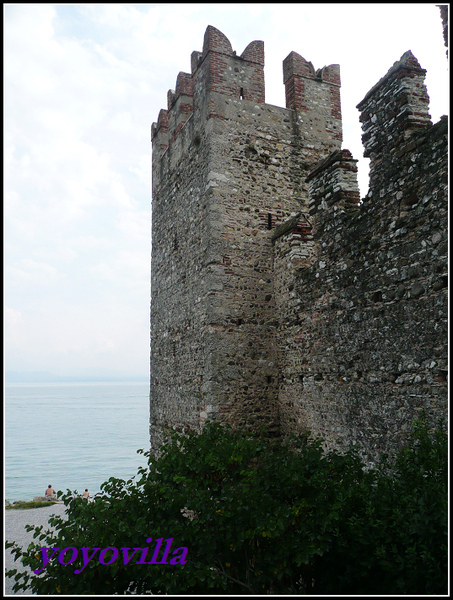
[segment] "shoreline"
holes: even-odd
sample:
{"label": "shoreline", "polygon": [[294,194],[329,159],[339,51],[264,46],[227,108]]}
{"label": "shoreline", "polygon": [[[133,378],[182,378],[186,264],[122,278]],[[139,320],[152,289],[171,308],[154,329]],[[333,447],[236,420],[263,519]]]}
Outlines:
{"label": "shoreline", "polygon": [[18,505],[28,505],[36,503],[41,503],[44,508],[47,502],[49,505],[58,504],[64,504],[64,501],[60,498],[54,497],[36,496],[31,500],[17,500],[11,501],[5,498],[5,510],[7,509],[11,510],[11,508],[17,509]]}
{"label": "shoreline", "polygon": [[[54,496],[49,497],[47,496],[34,496],[32,500],[22,500],[24,499],[16,500],[9,500],[5,498],[4,503],[5,508],[16,506],[20,504],[26,504],[24,505],[35,503],[51,503],[64,504],[62,497]],[[72,497],[84,497],[82,492],[81,494],[72,492]],[[90,494],[88,498],[90,501],[100,492],[95,492],[94,494]]]}
{"label": "shoreline", "polygon": [[48,500],[17,501],[11,502],[5,500],[5,505],[4,509],[6,513],[12,510],[32,510],[36,508],[46,508],[47,504],[49,506],[64,504],[63,500],[57,499],[48,501]]}

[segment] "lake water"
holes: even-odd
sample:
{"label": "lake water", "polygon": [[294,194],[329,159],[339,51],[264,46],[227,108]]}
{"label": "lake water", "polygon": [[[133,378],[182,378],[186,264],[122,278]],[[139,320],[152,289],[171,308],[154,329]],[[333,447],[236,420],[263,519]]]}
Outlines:
{"label": "lake water", "polygon": [[146,458],[135,451],[141,448],[149,450],[149,384],[145,382],[135,383],[66,383],[44,384],[5,384],[5,498],[11,501],[20,500],[32,500],[35,495],[43,495],[49,483],[57,490],[77,490],[80,494],[87,487],[92,495],[100,490],[100,484],[112,477],[127,479],[137,474],[137,467],[146,465]]}

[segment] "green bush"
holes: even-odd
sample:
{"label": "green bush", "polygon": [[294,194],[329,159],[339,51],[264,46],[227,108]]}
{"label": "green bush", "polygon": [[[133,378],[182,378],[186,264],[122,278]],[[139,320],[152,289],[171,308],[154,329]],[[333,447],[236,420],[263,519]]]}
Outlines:
{"label": "green bush", "polygon": [[415,423],[409,444],[399,452],[394,462],[383,461],[375,472],[373,485],[368,489],[360,489],[358,501],[343,505],[343,516],[335,536],[335,540],[324,560],[318,564],[316,594],[405,594],[426,595],[447,593],[448,562],[448,439],[445,431],[440,427],[433,435],[429,435],[425,417]]}
{"label": "green bush", "polygon": [[[366,471],[356,453],[323,452],[320,442],[303,436],[284,441],[250,437],[220,424],[208,424],[201,434],[172,435],[170,441],[162,446],[160,458],[154,460],[132,480],[109,479],[92,503],[66,494],[67,519],[51,517],[54,532],[35,528],[35,540],[25,552],[13,544],[15,556],[39,574],[8,572],[16,578],[15,591],[31,588],[35,594],[229,594],[386,594],[401,593],[434,594],[447,593],[447,441],[444,432],[429,437],[425,424],[419,423],[411,442],[394,463],[384,462],[379,469]],[[149,564],[157,540],[161,538],[163,547],[173,538],[168,564]],[[59,549],[43,569],[42,548]],[[69,547],[61,562],[70,562],[74,549],[79,549],[78,558],[70,564],[60,564],[57,555]],[[99,553],[84,566],[81,547],[89,557],[96,547]],[[97,558],[107,548],[103,555],[103,565]],[[140,549],[149,547],[148,555]]]}

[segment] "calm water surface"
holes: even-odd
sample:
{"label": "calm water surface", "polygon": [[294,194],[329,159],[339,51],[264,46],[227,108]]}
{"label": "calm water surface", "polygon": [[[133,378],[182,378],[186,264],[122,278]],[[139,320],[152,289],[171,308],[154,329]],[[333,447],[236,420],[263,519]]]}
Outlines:
{"label": "calm water surface", "polygon": [[100,484],[112,477],[127,479],[137,474],[137,467],[146,465],[146,459],[135,451],[140,448],[149,449],[149,386],[147,382],[134,383],[66,383],[44,384],[5,384],[5,498],[9,500],[30,500],[37,495],[43,495],[49,483],[57,490],[76,490],[80,493],[87,487],[92,495],[100,490]]}

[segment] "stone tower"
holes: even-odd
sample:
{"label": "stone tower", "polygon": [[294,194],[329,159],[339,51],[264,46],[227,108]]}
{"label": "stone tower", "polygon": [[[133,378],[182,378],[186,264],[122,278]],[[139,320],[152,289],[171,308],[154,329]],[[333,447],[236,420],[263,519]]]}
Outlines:
{"label": "stone tower", "polygon": [[276,313],[273,236],[279,227],[290,228],[296,236],[309,235],[307,177],[319,161],[341,147],[342,136],[339,65],[331,65],[317,71],[300,55],[292,51],[282,64],[287,108],[265,104],[264,43],[253,40],[239,56],[226,37],[211,25],[206,30],[202,51],[191,53],[191,73],[178,73],[175,90],[168,92],[168,108],[162,110],[152,128],[152,243],[151,358],[151,444],[154,449],[162,440],[162,429],[167,426],[198,429],[211,417],[255,429],[265,426],[270,434],[280,434],[279,383],[279,323]]}
{"label": "stone tower", "polygon": [[424,70],[408,50],[359,102],[365,156],[370,157],[370,187],[361,201],[357,183],[357,162],[342,145],[339,65],[331,65],[318,71],[294,51],[282,62],[287,108],[265,104],[263,42],[253,41],[238,57],[227,38],[213,27],[207,27],[202,52],[193,52],[191,74],[179,73],[175,91],[168,92],[168,105],[152,128],[153,160],[153,231],[151,325],[151,446],[154,451],[162,440],[165,427],[199,430],[208,417],[279,436],[308,430],[323,439],[327,447],[345,448],[354,443],[369,465],[383,452],[393,454],[408,433],[423,410],[433,426],[448,415],[448,125],[446,117],[432,125]]}

